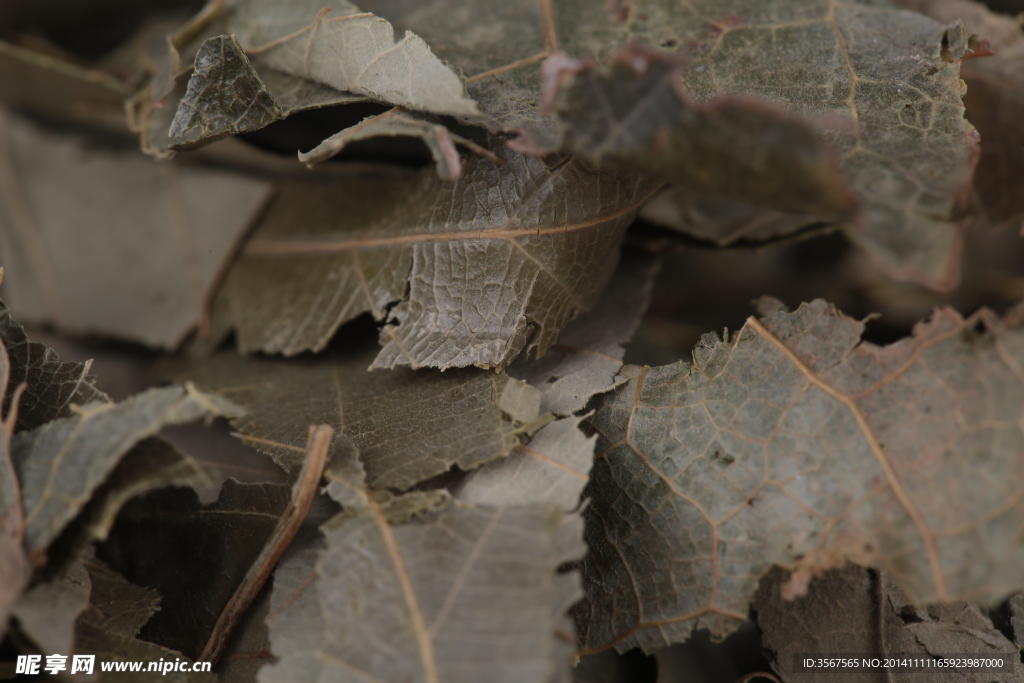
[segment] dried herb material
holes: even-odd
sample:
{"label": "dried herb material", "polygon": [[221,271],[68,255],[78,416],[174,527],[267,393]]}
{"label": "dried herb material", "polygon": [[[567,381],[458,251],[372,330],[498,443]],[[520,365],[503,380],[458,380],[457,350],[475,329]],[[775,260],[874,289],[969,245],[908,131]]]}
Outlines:
{"label": "dried herb material", "polygon": [[547,94],[565,134],[564,147],[597,165],[622,168],[663,178],[698,194],[709,193],[789,211],[814,214],[833,219],[852,212],[855,201],[841,179],[837,155],[812,126],[752,98],[725,96],[706,104],[696,103],[684,90],[681,64],[650,48],[631,45],[612,55],[606,69],[596,70],[593,65],[578,63],[556,54],[545,67],[553,84]]}
{"label": "dried herb material", "polygon": [[[11,656],[97,654],[97,678],[109,662],[212,662],[213,672],[167,672],[186,683],[455,682],[575,683],[665,681],[909,680],[901,671],[794,673],[797,654],[995,654],[1016,663],[1024,620],[1024,241],[1020,238],[1021,24],[1008,0],[384,0],[79,0],[62,3],[3,0],[0,12],[0,286],[0,671],[32,668]],[[938,680],[1018,680],[1015,674],[943,671],[923,675]],[[145,683],[152,672],[116,672]]]}
{"label": "dried herb material", "polygon": [[[87,560],[82,563],[90,579],[89,607],[81,613],[75,624],[75,652],[96,653],[98,661],[132,661],[187,660],[180,653],[138,638],[139,631],[159,609],[160,598],[155,591],[132,584],[117,573],[94,560]],[[213,683],[218,680],[216,674],[174,671],[160,676],[176,683]],[[119,673],[118,679],[141,683],[153,678],[153,673]]]}
{"label": "dried herb material", "polygon": [[[56,352],[42,344],[29,340],[22,325],[15,321],[4,303],[0,300],[0,337],[7,353],[7,379],[3,405],[5,414],[16,415],[15,429],[19,431],[35,429],[56,418],[72,416],[74,405],[109,401],[108,397],[94,385],[94,379],[89,375],[89,363],[62,362]],[[16,406],[14,399],[18,387],[25,385]]]}
{"label": "dried herb material", "polygon": [[42,552],[53,541],[135,444],[154,435],[166,425],[185,423],[208,417],[239,415],[239,409],[227,401],[200,393],[190,386],[149,390],[120,404],[94,403],[78,409],[76,416],[55,420],[33,431],[18,433],[11,445],[12,458],[21,484],[26,527],[25,542],[29,552]]}
{"label": "dried herb material", "polygon": [[225,263],[267,197],[268,183],[219,170],[171,165],[158,166],[138,153],[86,148],[76,135],[55,135],[25,120],[8,117],[0,120],[0,191],[5,199],[0,208],[0,248],[7,273],[5,302],[24,323],[49,323],[69,332],[111,335],[163,348],[176,346],[201,323],[202,311]]}
{"label": "dried herb material", "polygon": [[[540,355],[556,342],[558,334],[571,319],[594,305],[614,270],[624,230],[658,183],[627,175],[596,171],[570,159],[551,168],[529,156],[510,153],[504,166],[479,158],[467,160],[463,177],[453,183],[441,180],[431,170],[407,179],[395,178],[387,188],[374,187],[372,197],[362,189],[370,186],[369,178],[351,181],[344,186],[285,189],[227,277],[215,310],[214,327],[236,326],[241,349],[294,354],[307,349],[322,350],[340,324],[366,311],[386,322],[375,367],[504,367],[524,350]],[[293,218],[295,210],[305,214],[299,221]]]}
{"label": "dried herb material", "polygon": [[[10,442],[15,426],[18,398],[17,392],[8,413],[0,415],[0,639],[5,636],[10,612],[18,597],[27,585],[29,577],[29,564],[22,547],[24,532],[24,520],[19,483],[16,477],[10,451]],[[0,340],[0,390],[6,390],[10,374],[10,365],[4,345]]]}
{"label": "dried herb material", "polygon": [[991,12],[984,5],[966,0],[900,0],[899,4],[919,11],[939,21],[950,23],[959,19],[974,36],[974,47],[969,54],[976,57],[964,62],[961,72],[968,87],[964,100],[968,119],[976,126],[981,136],[981,149],[974,180],[974,208],[985,222],[993,226],[1013,225],[1019,228],[1024,211],[1021,193],[1010,188],[1019,188],[1024,177],[1024,166],[1017,151],[1024,142],[1018,123],[1024,108],[1023,84],[1021,75],[1024,64],[1024,36],[1019,18]]}
{"label": "dried herb material", "polygon": [[[478,680],[483,671],[507,681],[556,679],[568,670],[570,654],[554,633],[564,618],[555,615],[574,599],[574,582],[555,575],[556,566],[572,557],[563,536],[579,538],[579,518],[566,518],[552,505],[473,507],[456,502],[438,512],[428,508],[417,521],[410,521],[406,497],[378,500],[365,489],[355,451],[348,452],[349,461],[336,463],[331,487],[346,509],[323,527],[325,541],[314,570],[297,582],[297,575],[275,587],[269,622],[273,649],[281,661],[260,671],[260,682],[307,680],[327,675],[426,681]],[[387,606],[367,619],[362,617],[362,604]],[[495,660],[506,662],[499,670],[492,668]],[[361,553],[345,551],[359,546]],[[466,648],[469,636],[474,647]]]}
{"label": "dried herb material", "polygon": [[[926,658],[946,656],[955,652],[967,657],[994,658],[1011,662],[1019,657],[1019,651],[976,606],[963,602],[931,607],[916,607],[887,575],[853,566],[828,572],[811,583],[806,596],[787,601],[781,596],[786,572],[774,569],[759,587],[754,606],[766,646],[773,652],[776,671],[788,681],[792,677],[816,683],[847,681],[854,683],[874,683],[879,680],[880,670],[847,671],[842,673],[814,671],[795,673],[793,667],[797,653],[820,652],[839,657],[849,654],[872,654],[882,658]],[[970,683],[1007,683],[1021,680],[1017,671],[972,671],[967,667],[940,673],[942,681]],[[893,682],[914,681],[930,673],[897,669],[887,673]],[[808,629],[806,624],[815,624],[816,628]]]}
{"label": "dried herb material", "polygon": [[760,321],[753,318],[728,342],[708,333],[694,352],[693,362],[653,368],[627,367],[622,373],[631,380],[609,396],[590,422],[600,435],[587,512],[590,555],[583,566],[589,595],[577,612],[586,647],[654,648],[682,640],[697,626],[728,633],[743,618],[759,578],[774,564],[796,568],[793,591],[811,576],[848,558],[888,570],[914,603],[966,598],[991,602],[1014,588],[1020,544],[1015,536],[1022,510],[1017,498],[1024,450],[1016,421],[1024,406],[1018,393],[1024,340],[1019,329],[984,310],[966,320],[949,309],[940,309],[909,338],[883,348],[859,341],[863,326],[820,300]]}
{"label": "dried herb material", "polygon": [[231,36],[219,36],[205,41],[197,54],[195,68],[170,128],[170,137],[179,140],[170,146],[174,150],[187,149],[199,142],[211,142],[224,136],[257,130],[284,117],[284,111],[266,88],[235,38]]}

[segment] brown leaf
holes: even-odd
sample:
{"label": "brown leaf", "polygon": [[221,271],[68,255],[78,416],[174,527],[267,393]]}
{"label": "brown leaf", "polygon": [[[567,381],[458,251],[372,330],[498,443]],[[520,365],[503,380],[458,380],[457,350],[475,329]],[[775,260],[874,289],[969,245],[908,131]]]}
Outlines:
{"label": "brown leaf", "polygon": [[[488,0],[367,0],[361,5],[424,37],[438,56],[466,72],[468,93],[479,103],[485,126],[522,132],[521,148],[550,149],[558,145],[554,124],[539,115],[541,62],[558,50],[579,59],[604,59],[631,41],[679,54],[686,62],[684,85],[691,97],[700,101],[741,93],[766,97],[794,113],[819,121],[841,156],[844,181],[862,200],[861,221],[847,230],[852,239],[868,249],[891,275],[947,291],[956,284],[960,241],[958,202],[969,189],[976,142],[971,125],[964,120],[959,64],[942,62],[943,43],[957,44],[959,30],[878,3],[775,0],[694,0],[682,8],[673,0],[633,0],[620,22],[604,0],[557,0],[493,3]],[[496,28],[492,31],[475,30],[481,24]]]}
{"label": "brown leaf", "polygon": [[474,369],[424,374],[405,369],[367,373],[366,368],[375,355],[374,347],[355,351],[328,352],[311,359],[277,360],[241,357],[228,351],[206,361],[187,362],[173,369],[175,377],[188,378],[246,408],[246,414],[232,422],[247,443],[269,455],[288,470],[300,464],[309,423],[327,423],[336,430],[335,449],[350,442],[359,449],[372,488],[407,489],[428,478],[444,473],[454,464],[467,471],[510,452],[519,442],[514,421],[504,415],[502,400],[506,388],[519,383],[506,376]]}
{"label": "brown leaf", "polygon": [[5,200],[0,209],[0,246],[8,273],[5,299],[19,320],[28,323],[50,323],[65,331],[117,336],[157,347],[176,347],[200,322],[201,312],[227,260],[268,195],[269,183],[220,170],[174,165],[159,166],[137,153],[83,147],[77,136],[53,133],[20,118],[0,119],[0,190]]}
{"label": "brown leaf", "polygon": [[[554,574],[556,566],[580,551],[578,517],[564,515],[552,505],[483,507],[456,503],[439,511],[422,511],[414,522],[395,521],[393,508],[404,498],[378,500],[363,487],[357,460],[335,470],[334,487],[343,491],[345,510],[323,526],[325,541],[313,571],[308,554],[302,572],[294,561],[281,566],[268,619],[274,651],[281,661],[260,671],[260,682],[311,680],[324,676],[382,680],[441,681],[476,681],[482,676],[508,682],[565,680],[572,652],[554,632],[564,623],[564,612],[577,593],[575,576]],[[572,546],[564,540],[575,536]]]}
{"label": "brown leaf", "polygon": [[234,36],[218,36],[205,41],[196,56],[195,67],[171,125],[169,134],[173,141],[170,148],[176,150],[188,149],[200,142],[207,143],[228,135],[248,132],[260,129],[285,116],[283,109],[266,88]]}
{"label": "brown leaf", "polygon": [[707,334],[694,352],[694,362],[653,368],[626,367],[628,383],[609,396],[591,422],[601,435],[586,514],[591,554],[583,566],[589,597],[578,613],[586,647],[651,648],[682,640],[697,626],[725,633],[742,620],[758,580],[773,564],[799,568],[809,576],[849,558],[885,568],[914,603],[965,598],[989,603],[1020,587],[1021,474],[1024,443],[1017,423],[1024,405],[1019,389],[1024,373],[1024,334],[984,309],[966,320],[950,309],[940,309],[909,338],[882,348],[859,340],[863,327],[820,300],[760,321],[752,318],[729,342]]}
{"label": "brown leaf", "polygon": [[545,65],[545,70],[559,69],[546,95],[564,132],[563,147],[599,166],[617,167],[662,178],[699,195],[712,194],[793,212],[809,213],[835,219],[851,213],[857,201],[842,182],[838,156],[811,125],[761,100],[728,94],[705,104],[693,100],[683,88],[682,63],[648,47],[634,43],[613,54],[602,69],[555,54]]}
{"label": "brown leaf", "polygon": [[[870,683],[885,680],[901,683],[930,679],[961,683],[1006,683],[1019,681],[1017,649],[977,607],[963,601],[917,609],[886,573],[871,572],[860,567],[851,566],[829,572],[811,583],[808,595],[789,601],[782,599],[780,589],[785,580],[785,571],[773,570],[759,585],[754,607],[765,647],[774,653],[773,667],[786,681]],[[917,660],[951,656],[1001,659],[1005,664],[997,671],[966,668],[936,670],[927,668],[907,669],[894,668],[888,674],[877,668],[859,668],[855,670],[796,670],[795,662],[800,654],[840,658],[856,654],[858,665],[866,657],[892,658]]]}
{"label": "brown leaf", "polygon": [[964,99],[967,117],[977,128],[981,136],[981,149],[974,181],[974,190],[977,195],[976,207],[986,222],[996,226],[1008,223],[1019,224],[1024,211],[1024,201],[1020,190],[1024,177],[1024,162],[1017,151],[1024,143],[1020,119],[1024,111],[1024,76],[1024,34],[1021,29],[1020,19],[991,12],[983,4],[962,0],[899,0],[898,4],[921,12],[939,21],[950,23],[960,19],[968,30],[986,43],[993,55],[964,62],[961,73],[967,84],[967,93]]}
{"label": "brown leaf", "polygon": [[165,426],[190,422],[209,417],[239,415],[239,408],[215,396],[207,396],[190,386],[155,389],[139,394],[121,403],[92,403],[76,411],[76,416],[55,420],[33,431],[19,433],[12,442],[11,451],[16,471],[21,485],[26,524],[25,542],[28,553],[42,553],[89,501],[96,490],[138,442],[154,435]]}
{"label": "brown leaf", "polygon": [[[32,430],[58,418],[72,415],[74,406],[97,402],[109,402],[109,397],[95,386],[93,377],[89,375],[90,363],[62,362],[56,352],[42,344],[29,340],[23,327],[13,319],[6,305],[0,300],[0,338],[7,352],[8,362],[3,407],[6,413],[17,416],[16,431]],[[14,410],[14,394],[23,383],[25,388]]]}
{"label": "brown leaf", "polygon": [[236,327],[241,349],[291,354],[324,348],[340,324],[366,311],[387,322],[382,335],[384,347],[373,366],[504,367],[524,350],[542,355],[572,318],[594,305],[614,270],[623,233],[640,206],[654,190],[657,183],[630,176],[596,171],[569,159],[551,168],[535,158],[509,153],[508,163],[500,166],[476,157],[467,161],[463,177],[452,184],[427,171],[383,185],[364,173],[341,186],[286,187],[226,278],[214,308],[214,328]]}
{"label": "brown leaf", "polygon": [[[17,416],[18,392],[16,392],[7,413],[0,415],[0,638],[5,637],[11,611],[17,600],[28,583],[30,568],[22,546],[24,535],[24,518],[20,491],[10,452],[10,442]],[[4,342],[0,339],[0,391],[6,393],[10,375],[10,365]]]}

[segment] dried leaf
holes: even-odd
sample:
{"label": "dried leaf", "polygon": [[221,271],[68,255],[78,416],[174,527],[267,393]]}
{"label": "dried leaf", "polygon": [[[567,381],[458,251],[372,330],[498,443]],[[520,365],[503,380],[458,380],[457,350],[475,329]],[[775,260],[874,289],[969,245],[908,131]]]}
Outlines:
{"label": "dried leaf", "polygon": [[13,319],[5,304],[0,300],[0,335],[9,359],[7,380],[3,404],[4,415],[10,413],[13,405],[12,400],[19,385],[26,384],[18,404],[15,431],[32,430],[60,417],[70,417],[73,413],[73,406],[97,402],[109,402],[109,398],[95,386],[93,377],[89,376],[89,363],[62,362],[56,352],[42,344],[29,340],[23,327]]}
{"label": "dried leaf", "polygon": [[319,0],[299,0],[283,5],[273,0],[237,0],[231,7],[228,20],[229,32],[237,35],[241,44],[250,55],[259,57],[259,63],[282,72],[316,81],[338,90],[360,94],[387,103],[435,113],[468,116],[477,113],[477,105],[467,95],[461,78],[433,54],[424,41],[408,31],[396,44],[392,26],[384,19],[361,11],[346,0],[335,0],[327,7]]}
{"label": "dried leaf", "polygon": [[455,180],[462,175],[462,163],[456,145],[464,146],[496,163],[504,163],[494,153],[450,131],[447,127],[424,116],[408,113],[399,108],[394,108],[379,115],[367,118],[357,125],[346,128],[325,140],[313,150],[299,154],[299,160],[311,167],[338,154],[347,146],[356,141],[377,137],[391,137],[402,136],[419,138],[426,144],[435,162],[438,174],[441,178]]}
{"label": "dried leaf", "polygon": [[23,595],[14,608],[13,615],[18,623],[19,630],[26,635],[44,652],[50,653],[71,654],[74,650],[75,619],[88,607],[91,587],[90,577],[82,564],[78,563],[72,566],[66,574],[49,582],[37,585]]}
{"label": "dried leaf", "polygon": [[240,357],[229,351],[209,360],[187,363],[174,371],[176,377],[192,379],[205,390],[214,391],[247,409],[245,416],[232,421],[245,440],[289,470],[301,462],[309,424],[326,423],[336,429],[335,450],[349,441],[359,449],[371,487],[405,490],[456,465],[466,471],[507,454],[519,443],[512,420],[504,416],[499,401],[505,388],[514,381],[504,375],[469,369],[424,375],[408,369],[368,373],[365,369],[375,354],[373,347],[355,352],[329,352],[314,359],[276,360]]}
{"label": "dried leaf", "polygon": [[[479,114],[472,120],[491,129],[527,134],[534,146],[545,149],[557,148],[559,135],[555,122],[540,113],[541,63],[559,47],[551,11],[559,1],[515,0],[494,3],[487,0],[434,0],[428,3],[417,0],[365,0],[359,6],[389,19],[399,29],[411,30],[424,39],[436,55],[466,76],[465,86],[468,94],[479,106]],[[579,28],[586,31],[591,24],[603,25],[608,15],[602,1]]]}
{"label": "dried leaf", "polygon": [[[143,661],[147,662],[188,660],[179,653],[136,637],[140,630],[157,610],[160,599],[156,592],[130,583],[117,573],[95,561],[86,561],[84,565],[90,578],[92,588],[89,597],[89,608],[80,615],[75,626],[75,652],[97,654],[97,661]],[[175,683],[216,683],[217,675],[210,673],[171,671],[161,673],[161,677]],[[137,673],[119,672],[115,680],[142,683],[153,680],[155,674],[146,672]],[[63,653],[69,650],[56,650]]]}
{"label": "dried leaf", "polygon": [[[577,161],[566,161],[552,169],[526,155],[509,155],[508,164],[499,166],[483,159],[469,159],[459,182],[445,182],[426,171],[404,182],[394,181],[384,188],[374,187],[367,178],[332,187],[285,188],[226,279],[214,312],[214,328],[237,327],[240,349],[294,354],[307,349],[322,350],[341,323],[367,311],[388,322],[381,337],[384,347],[373,366],[504,367],[524,349],[541,354],[555,342],[560,330],[578,313],[593,307],[613,271],[622,234],[637,210],[656,187],[652,181],[590,170]],[[401,301],[389,314],[388,305]]]}
{"label": "dried leaf", "polygon": [[989,603],[1020,587],[1020,492],[1024,445],[1018,428],[1024,340],[1021,330],[984,310],[965,320],[951,309],[940,309],[909,338],[882,348],[859,340],[863,326],[820,301],[758,321],[752,318],[730,342],[706,334],[691,364],[623,369],[629,382],[610,395],[590,422],[601,434],[586,513],[591,554],[583,566],[589,597],[577,614],[587,647],[652,648],[682,640],[697,626],[725,633],[742,620],[758,580],[774,564],[798,568],[804,579],[849,558],[886,569],[914,603],[969,598]]}
{"label": "dried leaf", "polygon": [[1024,202],[1020,188],[1024,179],[1024,165],[1020,154],[1013,152],[1024,145],[1024,139],[1019,121],[1024,109],[1024,79],[1021,75],[1024,64],[1024,38],[1020,19],[991,12],[983,4],[962,0],[898,0],[897,4],[919,11],[939,21],[947,23],[961,20],[967,29],[982,41],[981,54],[994,53],[982,58],[965,61],[960,72],[967,85],[967,93],[964,100],[968,119],[976,126],[981,136],[981,149],[974,181],[974,190],[977,195],[977,208],[988,223],[995,225],[1015,223],[1019,226],[1024,210]]}
{"label": "dried leaf", "polygon": [[[13,433],[16,419],[17,403],[16,399],[6,414],[0,414],[0,638],[5,637],[12,607],[28,583],[30,568],[22,547],[24,532],[24,519],[19,486],[15,474],[10,452],[10,440]],[[4,343],[0,339],[0,392],[6,390],[10,373],[10,366]]]}
{"label": "dried leaf", "polygon": [[607,166],[660,177],[697,194],[712,194],[794,212],[811,213],[834,219],[850,213],[856,202],[842,182],[837,155],[811,125],[751,97],[722,96],[705,105],[692,100],[682,87],[682,64],[653,49],[633,44],[612,55],[604,69],[559,55],[551,58],[545,70],[558,69],[553,92],[547,94],[553,101],[555,114],[564,132],[563,147],[601,167]]}
{"label": "dried leaf", "polygon": [[830,228],[820,217],[766,209],[762,206],[739,201],[717,198],[709,199],[682,187],[674,186],[665,189],[643,207],[639,216],[643,219],[690,237],[722,247],[744,244],[760,244],[778,241],[796,235],[801,235],[809,229],[819,227]]}
{"label": "dried leaf", "polygon": [[130,500],[151,491],[171,486],[200,488],[213,486],[210,475],[192,458],[182,453],[161,438],[151,437],[139,442],[121,460],[102,484],[92,492],[90,500],[61,533],[59,540],[50,546],[48,557],[50,566],[63,564],[70,559],[77,559],[92,542],[105,540],[120,511]]}
{"label": "dried leaf", "polygon": [[487,464],[472,472],[454,488],[455,499],[466,503],[487,506],[509,506],[553,503],[569,513],[577,508],[593,461],[595,440],[584,435],[579,426],[582,419],[569,417],[544,426],[527,445],[518,446],[508,456]]}
{"label": "dried leaf", "polygon": [[264,85],[234,36],[219,36],[205,40],[196,57],[195,67],[170,127],[169,135],[175,142],[169,147],[176,150],[188,149],[199,143],[207,143],[228,135],[255,131],[284,117],[284,111]]}
{"label": "dried leaf", "polygon": [[834,658],[856,653],[858,662],[867,655],[889,658],[926,658],[951,655],[1000,659],[1012,667],[1001,672],[972,670],[968,668],[944,669],[941,674],[923,669],[894,669],[887,675],[892,682],[910,682],[938,676],[943,682],[982,683],[1018,682],[1021,674],[1011,669],[1018,658],[1018,650],[975,606],[962,602],[917,609],[894,584],[889,576],[853,566],[830,572],[811,583],[807,596],[789,602],[782,598],[780,589],[785,581],[784,571],[776,570],[769,574],[759,588],[754,605],[764,644],[774,654],[773,667],[786,681],[875,683],[882,672],[877,669],[833,671],[814,670],[795,672],[796,655],[818,653]]}
{"label": "dried leaf", "polygon": [[535,360],[519,359],[508,368],[508,374],[529,383],[541,391],[540,413],[567,416],[582,410],[594,395],[608,391],[619,383],[617,375],[622,365],[625,344],[630,340],[647,308],[659,261],[649,256],[626,252],[620,265],[601,297],[589,312],[584,313],[567,325],[555,344],[540,358]]}
{"label": "dried leaf", "polygon": [[[269,620],[273,649],[281,661],[260,671],[260,682],[313,680],[325,676],[342,680],[477,681],[483,676],[501,681],[550,681],[568,670],[569,655],[553,635],[556,608],[565,608],[566,582],[557,579],[554,570],[563,559],[559,541],[565,526],[574,526],[578,539],[579,521],[563,521],[561,512],[550,506],[480,508],[457,504],[414,523],[392,525],[386,507],[363,490],[357,474],[353,480],[334,482],[349,489],[345,511],[323,526],[326,547],[320,552],[314,573],[308,571],[299,583],[294,563],[286,566],[290,576],[276,585]],[[373,603],[373,612],[367,613],[364,606]],[[357,464],[346,470],[357,473]]]}
{"label": "dried leaf", "polygon": [[7,303],[22,322],[51,323],[65,331],[112,335],[159,347],[174,347],[200,322],[201,310],[228,257],[268,195],[268,183],[220,170],[174,165],[157,166],[139,154],[84,148],[76,137],[48,132],[29,122],[11,117],[0,123],[0,190],[5,200],[0,209],[0,248],[8,275],[5,284]]}
{"label": "dried leaf", "polygon": [[102,552],[113,567],[121,569],[130,581],[155,590],[162,598],[162,609],[146,626],[144,638],[194,658],[201,653],[224,607],[270,536],[290,498],[289,486],[281,484],[240,484],[230,479],[224,483],[218,501],[203,507],[194,492],[188,489],[172,489],[156,492],[132,502],[121,516]]}
{"label": "dried leaf", "polygon": [[[479,103],[486,126],[523,132],[522,147],[547,150],[558,144],[557,130],[537,113],[541,86],[539,63],[559,50],[574,57],[604,59],[631,41],[676,52],[688,61],[683,76],[687,92],[699,102],[728,94],[746,93],[773,99],[800,116],[822,119],[842,158],[844,179],[862,201],[861,225],[848,228],[848,234],[875,255],[891,274],[944,290],[955,285],[960,238],[954,215],[958,200],[969,187],[976,143],[972,127],[964,120],[958,64],[942,62],[943,43],[956,44],[963,35],[919,15],[896,11],[884,3],[771,0],[700,0],[681,7],[671,0],[635,0],[621,5],[621,14],[610,11],[606,0],[491,3],[487,0],[367,0],[361,5],[424,37],[438,56],[466,72],[468,93]],[[491,31],[476,30],[480,24],[497,28]],[[886,41],[878,36],[900,36]]]}
{"label": "dried leaf", "polygon": [[208,417],[239,415],[239,408],[217,397],[203,395],[190,386],[149,390],[118,404],[93,403],[78,410],[76,416],[56,420],[38,429],[16,435],[11,447],[15,467],[21,484],[26,523],[25,544],[29,553],[44,551],[89,500],[92,495],[114,470],[123,457],[140,441],[155,434],[166,425],[185,423]]}
{"label": "dried leaf", "polygon": [[123,130],[122,102],[130,93],[129,88],[122,82],[98,70],[85,68],[58,58],[0,40],[0,102],[12,108],[54,118],[102,125]]}

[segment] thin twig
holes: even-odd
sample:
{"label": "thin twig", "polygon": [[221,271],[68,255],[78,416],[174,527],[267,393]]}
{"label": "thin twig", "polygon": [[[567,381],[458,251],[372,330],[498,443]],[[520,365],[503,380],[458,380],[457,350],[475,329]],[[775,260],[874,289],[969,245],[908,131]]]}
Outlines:
{"label": "thin twig", "polygon": [[231,635],[243,616],[266,582],[277,563],[295,536],[309,511],[318,489],[325,465],[334,430],[328,425],[311,426],[305,452],[305,461],[293,489],[292,499],[282,515],[275,529],[257,558],[223,610],[199,659],[216,664],[223,653]]}

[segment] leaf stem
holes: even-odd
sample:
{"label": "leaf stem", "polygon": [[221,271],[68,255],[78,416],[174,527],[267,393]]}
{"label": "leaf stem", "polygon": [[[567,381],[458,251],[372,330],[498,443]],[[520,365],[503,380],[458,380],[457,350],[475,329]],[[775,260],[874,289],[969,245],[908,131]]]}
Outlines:
{"label": "leaf stem", "polygon": [[277,563],[295,536],[308,513],[317,492],[326,462],[334,431],[329,425],[312,425],[310,429],[305,451],[305,460],[293,489],[291,500],[261,552],[224,608],[202,653],[198,659],[216,664],[222,655],[235,628],[266,582]]}

